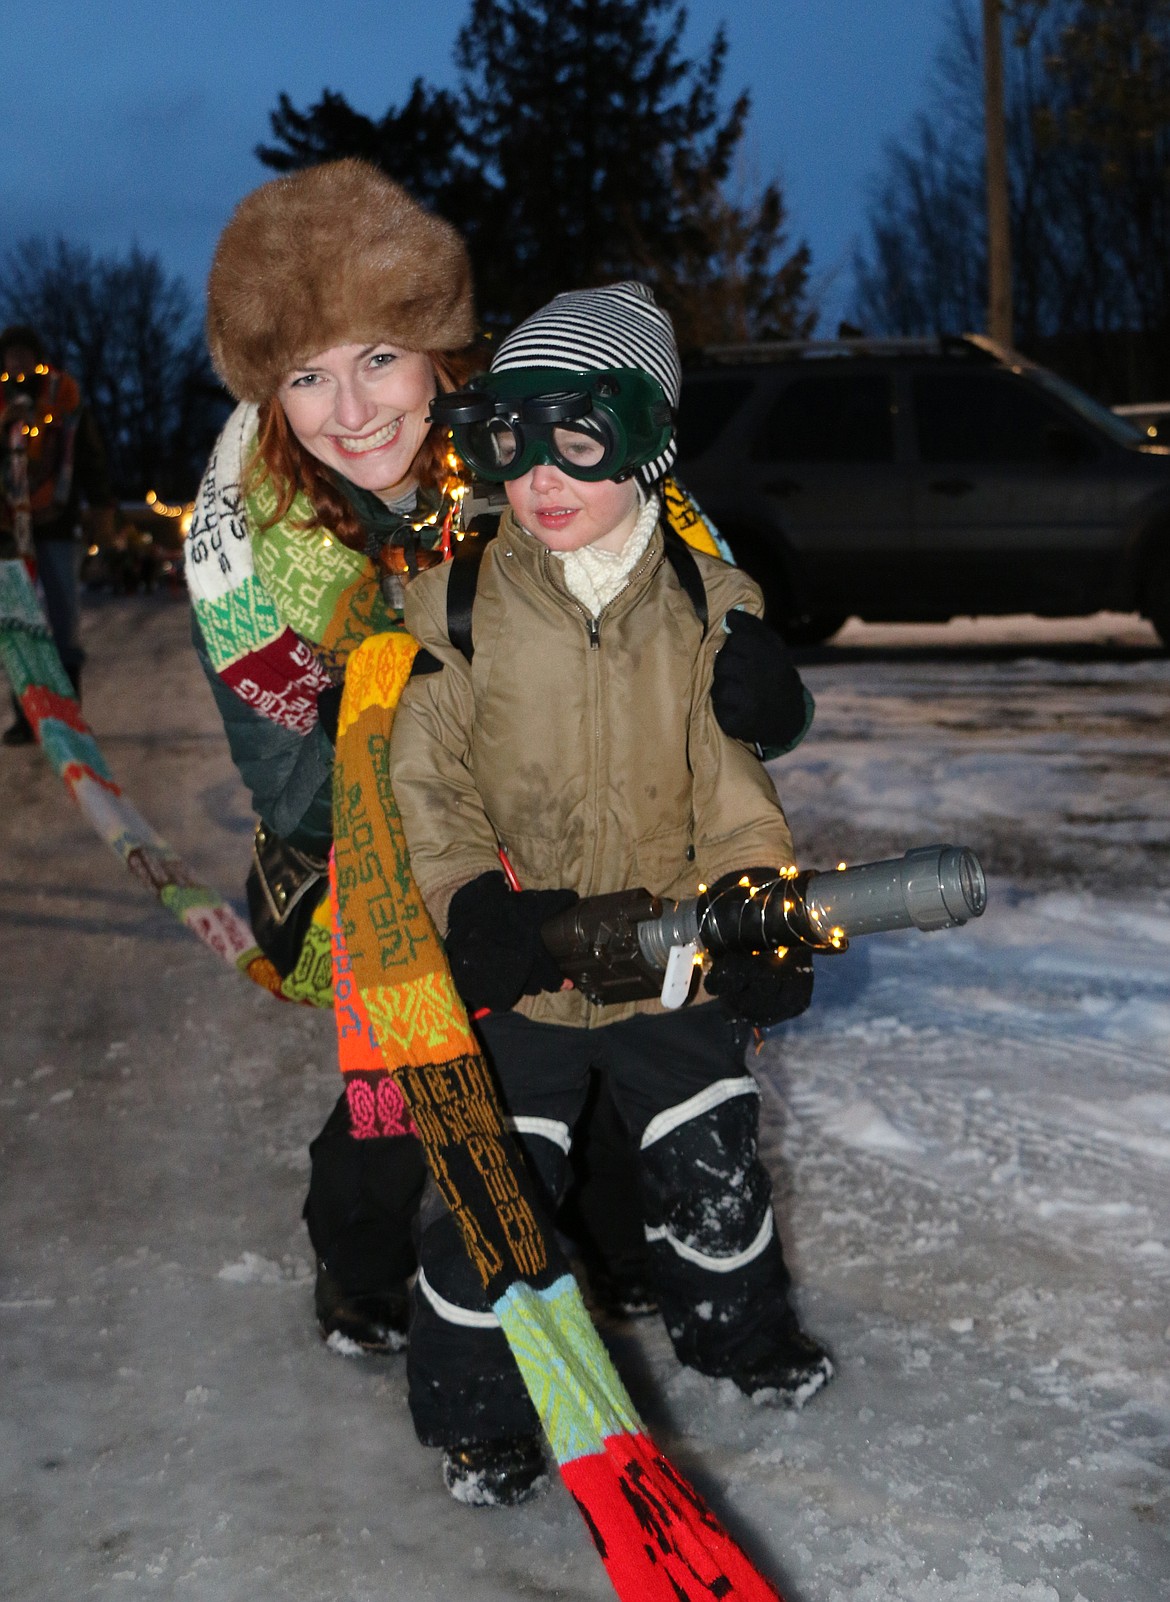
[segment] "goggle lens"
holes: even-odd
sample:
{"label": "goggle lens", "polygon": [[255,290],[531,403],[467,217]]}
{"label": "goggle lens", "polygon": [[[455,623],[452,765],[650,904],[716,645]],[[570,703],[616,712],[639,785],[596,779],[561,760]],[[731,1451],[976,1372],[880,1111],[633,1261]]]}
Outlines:
{"label": "goggle lens", "polygon": [[598,431],[589,428],[584,422],[580,427],[572,428],[565,426],[555,427],[552,432],[553,454],[571,474],[573,468],[590,469],[598,467],[606,455],[607,444]]}
{"label": "goggle lens", "polygon": [[504,479],[521,476],[542,461],[555,463],[570,476],[595,473],[600,477],[617,470],[619,451],[611,430],[603,421],[586,418],[572,425],[527,424],[510,418],[494,417],[473,423],[454,426],[455,446],[475,470],[486,476]]}
{"label": "goggle lens", "polygon": [[466,433],[466,453],[473,464],[487,471],[508,468],[516,459],[518,447],[516,433],[507,419],[495,417],[455,430],[457,444],[461,434]]}

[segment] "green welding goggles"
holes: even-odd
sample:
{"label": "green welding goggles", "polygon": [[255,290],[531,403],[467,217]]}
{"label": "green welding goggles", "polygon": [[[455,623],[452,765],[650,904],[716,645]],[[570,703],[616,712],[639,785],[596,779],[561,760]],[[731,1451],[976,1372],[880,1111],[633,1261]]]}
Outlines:
{"label": "green welding goggles", "polygon": [[465,389],[436,396],[431,405],[431,421],[452,431],[454,447],[473,472],[487,481],[502,482],[521,477],[540,463],[554,465],[573,478],[585,481],[628,479],[636,469],[664,452],[673,434],[673,412],[659,383],[643,370],[622,368],[581,372],[533,367],[479,375]]}

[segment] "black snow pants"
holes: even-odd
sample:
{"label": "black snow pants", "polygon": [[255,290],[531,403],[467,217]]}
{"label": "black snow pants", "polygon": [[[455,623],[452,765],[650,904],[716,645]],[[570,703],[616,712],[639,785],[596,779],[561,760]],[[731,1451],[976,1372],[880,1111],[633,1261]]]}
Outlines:
{"label": "black snow pants", "polygon": [[[420,1143],[412,1136],[354,1137],[347,1102],[343,1092],[319,1135],[310,1144],[310,1182],[303,1212],[313,1250],[346,1296],[375,1295],[394,1290],[416,1271],[416,1220],[427,1169]],[[621,1281],[645,1283],[649,1273],[640,1211],[628,1201],[637,1191],[637,1158],[604,1085],[590,1096],[585,1133],[573,1155],[578,1162],[566,1214],[560,1221],[586,1262]]]}
{"label": "black snow pants", "polygon": [[[555,1211],[569,1182],[572,1133],[595,1073],[601,1073],[638,1155],[636,1184],[622,1202],[630,1215],[643,1218],[650,1277],[672,1342],[681,1362],[712,1375],[730,1375],[764,1355],[789,1319],[787,1274],[772,1214],[770,1181],[757,1156],[758,1088],[744,1066],[745,1033],[729,1022],[715,1003],[668,1015],[641,1015],[593,1031],[531,1022],[517,1013],[492,1014],[478,1024],[500,1084],[510,1123]],[[523,1383],[450,1215],[435,1185],[427,1183],[420,1208],[419,1273],[414,1287],[408,1359],[409,1402],[419,1440],[432,1447],[535,1433],[540,1428]]]}
{"label": "black snow pants", "polygon": [[343,1092],[310,1149],[310,1183],[303,1214],[314,1250],[345,1295],[364,1296],[390,1291],[404,1283],[416,1269],[415,1221],[427,1171],[421,1145],[413,1135],[391,1135],[357,1138],[352,1134],[349,1105]]}

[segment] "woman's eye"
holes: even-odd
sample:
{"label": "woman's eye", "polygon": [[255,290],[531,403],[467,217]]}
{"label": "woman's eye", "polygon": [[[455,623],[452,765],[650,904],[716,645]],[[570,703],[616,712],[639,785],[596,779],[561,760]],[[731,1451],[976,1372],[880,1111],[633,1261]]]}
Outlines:
{"label": "woman's eye", "polygon": [[397,358],[396,353],[392,352],[377,352],[372,355],[370,359],[370,365],[375,368],[386,367],[393,363]]}
{"label": "woman's eye", "polygon": [[312,373],[305,373],[292,380],[290,387],[311,387],[318,382],[319,375]]}

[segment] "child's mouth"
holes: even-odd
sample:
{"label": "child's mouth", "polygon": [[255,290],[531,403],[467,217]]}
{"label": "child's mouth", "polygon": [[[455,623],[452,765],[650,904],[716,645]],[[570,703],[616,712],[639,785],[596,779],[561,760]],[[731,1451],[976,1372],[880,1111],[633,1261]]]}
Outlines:
{"label": "child's mouth", "polygon": [[577,508],[565,508],[555,507],[538,509],[534,515],[538,523],[543,527],[550,529],[564,526],[577,512]]}

